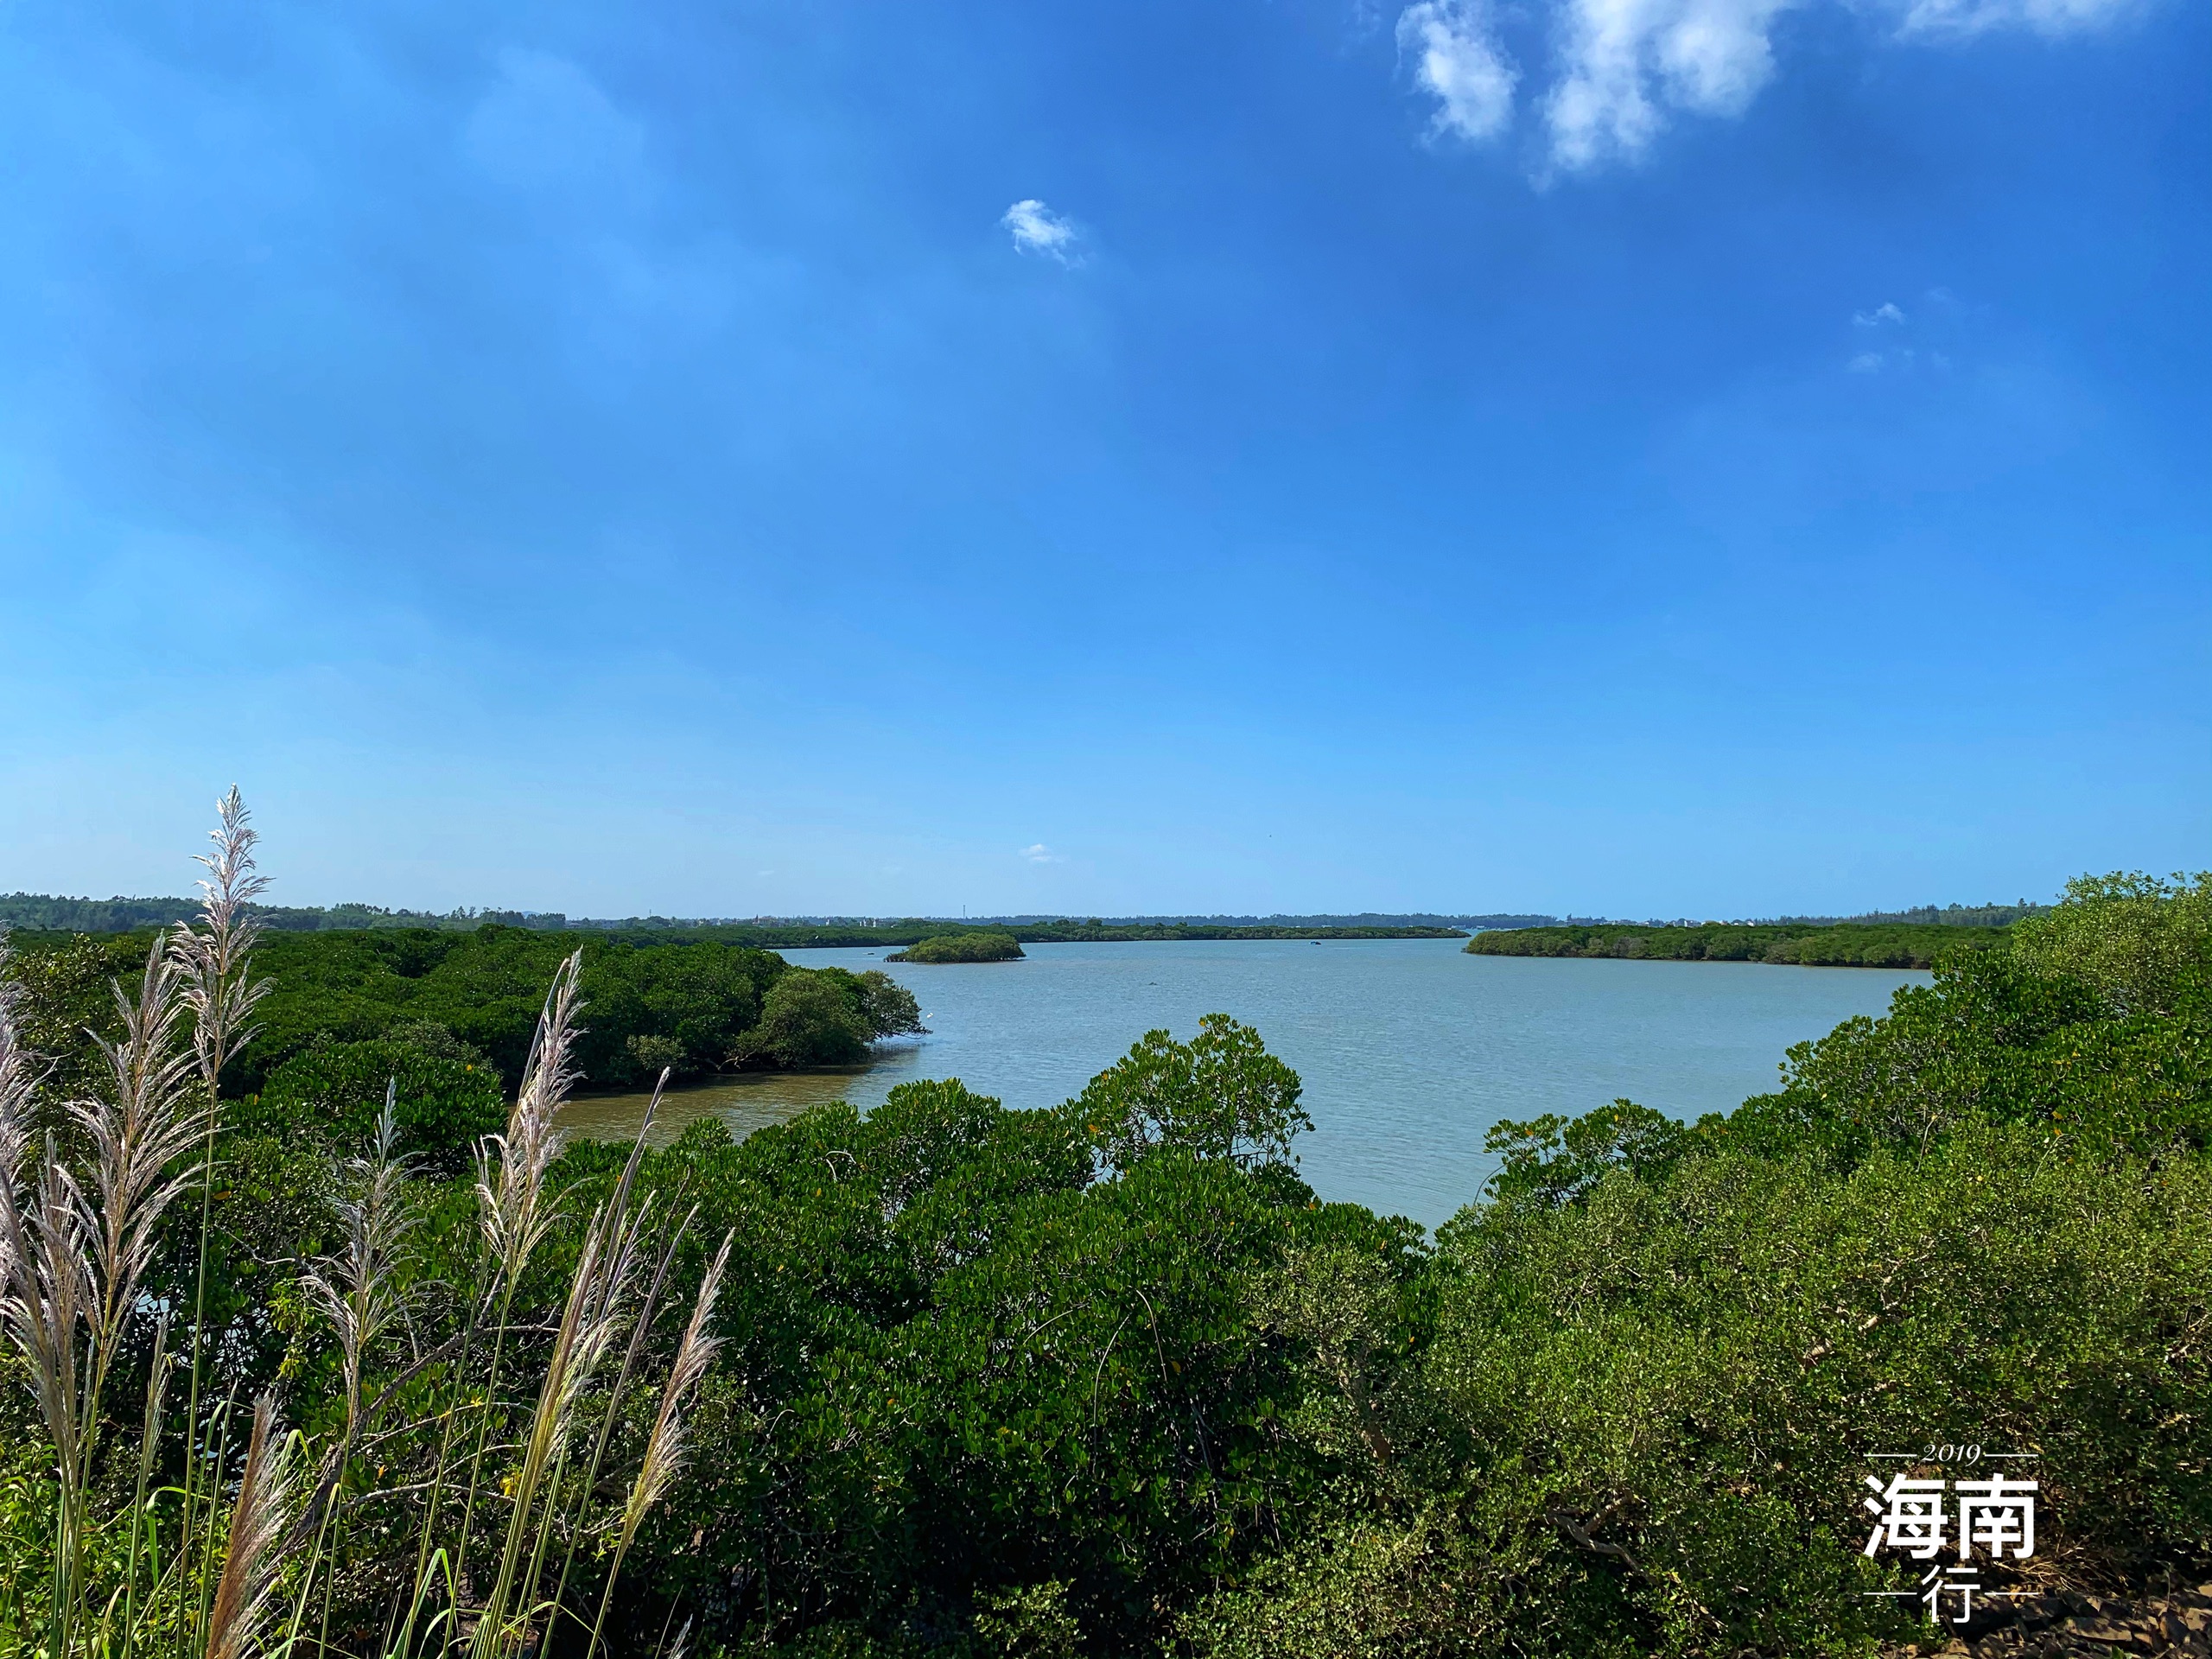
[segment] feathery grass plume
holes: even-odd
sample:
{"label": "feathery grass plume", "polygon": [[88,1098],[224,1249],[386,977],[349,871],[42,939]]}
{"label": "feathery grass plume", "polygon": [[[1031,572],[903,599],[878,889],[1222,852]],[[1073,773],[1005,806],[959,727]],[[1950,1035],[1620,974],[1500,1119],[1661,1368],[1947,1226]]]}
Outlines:
{"label": "feathery grass plume", "polygon": [[729,1230],[702,1279],[698,1296],[667,1378],[640,1467],[624,1506],[616,1543],[586,1656],[589,1659],[598,1651],[615,1586],[629,1548],[644,1518],[682,1467],[684,1438],[683,1402],[705,1372],[721,1341],[708,1330],[735,1234]]}
{"label": "feathery grass plume", "polygon": [[[498,1385],[512,1306],[524,1268],[554,1219],[543,1199],[543,1177],[562,1147],[555,1121],[577,1075],[570,1055],[575,1039],[582,951],[579,948],[557,969],[540,1014],[518,1092],[504,1135],[486,1137],[477,1147],[477,1194],[481,1230],[494,1269],[472,1306],[471,1321],[498,1303],[492,1356],[483,1391],[460,1535],[451,1555],[455,1577],[466,1580],[486,1439],[498,1404]],[[574,1312],[582,1314],[575,1296],[591,1291],[580,1269],[569,1299]]]}
{"label": "feathery grass plume", "polygon": [[[220,1072],[252,1037],[250,1014],[270,986],[251,976],[251,952],[260,930],[246,907],[267,890],[267,880],[256,873],[254,850],[259,841],[236,784],[219,801],[213,852],[196,856],[208,874],[196,884],[203,893],[199,925],[179,931],[174,947],[187,982],[185,1001],[192,1014],[192,1045],[205,1090],[199,1245],[188,1346],[189,1381],[185,1415],[186,1469],[200,1467],[200,1405]],[[200,1498],[196,1479],[188,1478],[180,1524],[184,1549],[190,1549]],[[216,1509],[210,1493],[203,1527],[207,1548],[212,1551]]]}
{"label": "feathery grass plume", "polygon": [[0,1179],[15,1178],[29,1149],[29,1108],[43,1072],[36,1057],[21,1043],[16,1014],[22,988],[14,972],[14,955],[4,925],[0,925]]}
{"label": "feathery grass plume", "polygon": [[[645,1244],[656,1198],[652,1193],[632,1212],[630,1200],[652,1123],[671,1071],[664,1067],[610,1203],[594,1221],[604,1263],[583,1316],[601,1327],[601,1339],[609,1345],[624,1321],[636,1280],[646,1259]],[[569,1531],[569,1548],[550,1607],[551,1618],[558,1618],[584,1517],[594,1491],[613,1424],[652,1313],[669,1258],[664,1254],[637,1316],[593,1446],[575,1515]],[[552,1499],[522,1584],[520,1605],[535,1606],[567,1454],[566,1434],[552,1474]]]}
{"label": "feathery grass plume", "polygon": [[[334,1511],[333,1501],[359,1436],[363,1433],[362,1381],[366,1360],[382,1334],[407,1311],[392,1284],[396,1266],[419,1215],[408,1186],[411,1161],[396,1154],[396,1078],[390,1081],[370,1156],[348,1160],[352,1192],[334,1197],[329,1205],[344,1229],[341,1249],[307,1268],[300,1280],[308,1296],[330,1320],[339,1338],[345,1406],[342,1428],[325,1453],[295,1525],[295,1535],[311,1529],[313,1538],[290,1629],[296,1638]],[[326,1609],[332,1584],[325,1578]]]}
{"label": "feathery grass plume", "polygon": [[249,957],[262,930],[246,907],[267,890],[268,880],[256,873],[254,850],[259,841],[236,785],[218,803],[219,827],[209,833],[216,850],[195,857],[209,874],[196,883],[203,895],[200,922],[178,931],[173,948],[190,984],[186,996],[194,1017],[194,1048],[202,1076],[212,1097],[221,1070],[254,1035],[246,1023],[254,1007],[270,988],[269,982],[251,980]]}
{"label": "feathery grass plume", "polygon": [[0,1327],[24,1358],[28,1376],[55,1457],[55,1524],[46,1647],[54,1655],[71,1652],[79,1611],[81,1558],[86,1523],[84,1414],[77,1333],[96,1305],[82,1196],[49,1134],[25,1190],[14,1179],[0,1182],[0,1251],[9,1276],[0,1290]]}
{"label": "feathery grass plume", "polygon": [[640,1523],[682,1467],[684,1438],[683,1401],[701,1378],[721,1342],[707,1331],[734,1238],[734,1230],[727,1235],[702,1280],[690,1320],[666,1380],[641,1465],[624,1507],[615,1548],[586,1658],[597,1650],[618,1577]]}
{"label": "feathery grass plume", "polygon": [[[0,1193],[11,1198],[30,1146],[30,1112],[42,1071],[35,1056],[21,1043],[16,1014],[22,989],[14,974],[12,953],[4,926],[0,926]],[[0,1226],[0,1295],[12,1281],[14,1255],[7,1229]]]}
{"label": "feathery grass plume", "polygon": [[205,1659],[236,1659],[245,1651],[269,1601],[278,1568],[277,1544],[285,1531],[292,1481],[292,1446],[277,1424],[275,1396],[264,1391],[257,1401],[245,1465],[230,1524],[220,1575],[208,1620]]}
{"label": "feathery grass plume", "polygon": [[194,1100],[191,1085],[194,1055],[180,1043],[183,982],[169,940],[156,938],[135,998],[112,988],[124,1031],[120,1041],[98,1040],[110,1075],[101,1096],[67,1103],[66,1110],[87,1139],[92,1153],[92,1191],[77,1195],[98,1300],[92,1319],[86,1382],[87,1450],[106,1373],[137,1300],[137,1284],[152,1255],[162,1212],[200,1174],[197,1166],[179,1166],[203,1136],[207,1113]]}
{"label": "feathery grass plume", "polygon": [[684,1440],[683,1402],[704,1373],[722,1341],[708,1331],[734,1236],[734,1229],[726,1236],[702,1280],[698,1297],[664,1388],[662,1400],[624,1516],[622,1537],[625,1547],[651,1506],[658,1501],[683,1465]]}
{"label": "feathery grass plume", "polygon": [[33,1159],[30,1113],[41,1069],[21,1041],[14,1014],[20,993],[5,961],[0,961],[0,1332],[20,1354],[55,1458],[56,1507],[46,1646],[55,1654],[69,1650],[78,1615],[85,1514],[84,1406],[77,1335],[80,1323],[89,1323],[97,1303],[85,1201],[73,1175],[61,1161],[51,1133],[46,1138],[43,1159]]}
{"label": "feathery grass plume", "polygon": [[611,1299],[601,1279],[612,1265],[602,1256],[604,1211],[594,1213],[588,1228],[518,1466],[511,1478],[510,1510],[499,1574],[482,1609],[471,1649],[479,1659],[489,1659],[517,1643],[531,1610],[518,1596],[526,1548],[537,1554],[532,1541],[544,1530],[537,1511],[538,1495],[563,1457],[577,1402],[610,1346],[614,1320],[604,1312]]}
{"label": "feathery grass plume", "polygon": [[659,1075],[607,1212],[606,1228],[613,1243],[612,1253],[613,1266],[606,1279],[610,1304],[632,1283],[643,1231],[653,1201],[651,1193],[633,1216],[629,1210],[630,1198],[671,1071],[664,1067]]}
{"label": "feathery grass plume", "polygon": [[[579,948],[557,969],[537,1025],[523,1079],[505,1134],[488,1137],[478,1150],[478,1192],[483,1230],[510,1289],[552,1219],[542,1203],[543,1178],[563,1143],[555,1122],[577,1076],[571,1052],[579,1031],[574,1020],[582,1004],[579,993],[582,952]],[[493,1149],[498,1156],[496,1174],[492,1166]]]}
{"label": "feathery grass plume", "polygon": [[391,1280],[416,1217],[407,1184],[412,1173],[411,1161],[396,1153],[396,1078],[388,1086],[370,1157],[350,1159],[345,1169],[352,1178],[353,1195],[334,1197],[329,1206],[340,1223],[344,1238],[339,1251],[303,1272],[301,1283],[331,1322],[339,1338],[346,1401],[346,1433],[349,1440],[359,1425],[365,1358],[382,1334],[404,1312]]}
{"label": "feathery grass plume", "polygon": [[[566,1592],[574,1568],[578,1547],[586,1533],[583,1511],[598,1489],[601,1472],[629,1383],[659,1307],[663,1286],[698,1207],[696,1204],[672,1228],[639,1303],[619,1370],[610,1390],[582,1485],[579,1512],[570,1529],[562,1569],[551,1598],[552,1616],[556,1621],[566,1605]],[[639,1162],[670,1071],[664,1069],[650,1103],[617,1193],[617,1205],[625,1201],[628,1184]],[[651,1205],[651,1198],[640,1210],[632,1242],[644,1231],[645,1211]]]}

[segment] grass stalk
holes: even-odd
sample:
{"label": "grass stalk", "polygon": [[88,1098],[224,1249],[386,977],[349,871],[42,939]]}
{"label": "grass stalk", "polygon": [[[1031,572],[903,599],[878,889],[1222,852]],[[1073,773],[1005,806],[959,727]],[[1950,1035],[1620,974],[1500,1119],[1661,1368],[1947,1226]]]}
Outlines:
{"label": "grass stalk", "polygon": [[622,1516],[617,1541],[585,1659],[594,1659],[622,1566],[644,1516],[663,1494],[682,1465],[684,1440],[683,1405],[721,1344],[709,1328],[734,1235],[728,1232],[705,1274],[684,1334],[665,1382],[655,1422]]}
{"label": "grass stalk", "polygon": [[[208,873],[200,882],[203,906],[199,926],[185,931],[175,947],[191,984],[185,995],[193,1014],[193,1048],[207,1097],[200,1177],[201,1203],[188,1357],[190,1371],[185,1424],[187,1478],[181,1528],[183,1539],[192,1537],[198,1505],[196,1483],[190,1472],[199,1467],[200,1397],[204,1368],[208,1261],[216,1140],[220,1115],[220,1071],[254,1034],[245,1021],[270,985],[251,980],[251,952],[259,931],[245,907],[267,890],[267,880],[257,874],[254,850],[259,839],[236,785],[218,803],[219,827],[209,834],[216,850],[196,857]],[[206,1524],[212,1534],[213,1494]]]}
{"label": "grass stalk", "polygon": [[128,1656],[136,1643],[136,1599],[141,1538],[151,1523],[147,1512],[147,1492],[156,1449],[161,1438],[168,1374],[168,1338],[170,1326],[170,1313],[164,1308],[156,1328],[142,1424],[142,1441],[130,1516],[131,1529],[126,1576],[123,1624],[123,1652]]}

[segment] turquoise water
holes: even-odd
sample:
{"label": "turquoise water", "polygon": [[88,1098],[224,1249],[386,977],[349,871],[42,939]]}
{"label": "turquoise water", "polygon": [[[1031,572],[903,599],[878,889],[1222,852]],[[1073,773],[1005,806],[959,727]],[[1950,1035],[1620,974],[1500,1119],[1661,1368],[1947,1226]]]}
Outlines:
{"label": "turquoise water", "polygon": [[[1249,1024],[1300,1074],[1316,1132],[1300,1140],[1303,1173],[1320,1194],[1435,1224],[1476,1196],[1495,1163],[1483,1150],[1484,1132],[1498,1119],[1583,1112],[1622,1096],[1681,1116],[1726,1109],[1772,1087],[1783,1051],[1854,1014],[1881,1013],[1895,988],[1927,975],[1872,969],[1469,957],[1452,939],[1326,942],[1214,942],[1032,945],[1023,963],[965,966],[885,964],[883,950],[786,951],[796,966],[883,967],[916,993],[931,1035],[884,1046],[876,1063],[861,1071],[748,1077],[681,1091],[664,1103],[659,1139],[706,1112],[743,1131],[838,1097],[867,1108],[905,1080],[954,1076],[1015,1108],[1052,1104],[1072,1095],[1150,1027],[1189,1036],[1204,1014],[1224,1011]],[[642,1096],[580,1100],[565,1122],[582,1134],[629,1135],[641,1117]]]}

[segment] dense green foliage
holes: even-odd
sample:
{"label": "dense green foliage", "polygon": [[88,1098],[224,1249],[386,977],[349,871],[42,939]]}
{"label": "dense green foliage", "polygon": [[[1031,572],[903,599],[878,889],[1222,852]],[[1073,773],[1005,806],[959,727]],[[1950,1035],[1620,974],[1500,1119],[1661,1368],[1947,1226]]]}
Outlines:
{"label": "dense green foliage", "polygon": [[[2092,1587],[2212,1566],[2212,882],[2105,878],[1897,993],[1890,1010],[1791,1051],[1777,1091],[1689,1125],[1630,1103],[1497,1128],[1497,1178],[1432,1241],[1411,1224],[1319,1201],[1294,1172],[1299,1082],[1249,1029],[1217,1014],[1187,1042],[1156,1031],[1062,1108],[1013,1112],[951,1082],[906,1084],[868,1116],[830,1106],[735,1143],[711,1122],[642,1161],[640,1189],[697,1217],[674,1275],[696,1284],[709,1239],[735,1236],[688,1468],[640,1534],[616,1619],[641,1653],[671,1620],[693,1619],[695,1651],[810,1656],[1145,1655],[1281,1659],[1342,1656],[1849,1656],[1922,1628],[1864,1590],[1904,1585],[1918,1567],[1862,1555],[1866,1452],[1965,1440],[2037,1452],[2044,1541],[2032,1572]],[[282,1376],[309,1421],[335,1389],[333,1344],[299,1304],[296,1264],[327,1245],[328,1158],[246,1122],[232,1140],[217,1210],[236,1380]],[[365,1498],[333,1629],[373,1640],[409,1537],[409,1497]],[[517,1319],[550,1318],[583,1217],[614,1188],[625,1149],[584,1145],[554,1166],[565,1210]],[[467,1183],[429,1179],[409,1294],[429,1295],[475,1247]],[[843,983],[793,969],[769,976],[749,1032],[835,1030]],[[434,998],[438,1028],[493,1052],[461,1004],[516,945],[491,933],[486,962]],[[297,1047],[287,1067],[369,1075],[341,1043]],[[641,993],[626,967],[602,980],[609,1001]],[[397,1338],[377,1361],[385,1378],[410,1363]]]}
{"label": "dense green foliage", "polygon": [[1945,925],[1826,925],[1713,923],[1656,926],[1611,923],[1478,933],[1463,948],[1470,954],[1560,957],[1607,957],[1651,960],[1754,962],[1781,964],[1926,969],[1948,954],[2002,944],[2006,930]]}
{"label": "dense green foliage", "polygon": [[[238,1094],[266,1094],[286,1063],[319,1046],[396,1042],[409,1050],[486,1068],[511,1090],[522,1071],[545,985],[563,957],[581,946],[591,1014],[576,1057],[588,1088],[640,1087],[667,1066],[680,1077],[734,1068],[853,1064],[876,1039],[923,1029],[913,996],[881,972],[794,969],[773,953],[709,941],[637,944],[486,925],[469,932],[401,930],[270,935],[256,957],[273,988],[257,1010],[257,1035],[226,1073],[227,1086]],[[75,1076],[94,1058],[82,1033],[115,1033],[111,979],[137,971],[149,942],[144,935],[30,943],[19,967],[29,992],[22,1017],[34,1039]]]}
{"label": "dense green foliage", "polygon": [[[734,1046],[758,1022],[769,987],[787,969],[771,954],[715,944],[640,947],[493,925],[467,932],[397,930],[271,936],[260,950],[257,964],[276,987],[258,1012],[261,1034],[244,1056],[242,1084],[255,1086],[257,1068],[270,1067],[324,1033],[346,1042],[380,1038],[398,1023],[435,1023],[486,1055],[507,1080],[519,1077],[545,985],[561,960],[581,945],[586,949],[584,984],[593,1013],[577,1059],[593,1086],[634,1085],[664,1063],[682,1072],[720,1070]],[[632,1041],[653,1038],[666,1045],[642,1060]]]}
{"label": "dense green foliage", "polygon": [[[766,1249],[770,1280],[804,1270],[806,1370],[746,1400],[731,1420],[789,1461],[698,1471],[678,1582],[742,1584],[721,1626],[811,1652],[1181,1651],[1220,1655],[1852,1653],[1898,1623],[1891,1604],[1857,1594],[1892,1577],[1860,1554],[1867,1450],[1964,1437],[2041,1452],[2049,1554],[2090,1584],[2212,1560],[2211,1168],[2197,1153],[2212,1117],[2212,1024],[2203,883],[2177,893],[2087,888],[2009,951],[1969,953],[1870,1020],[1794,1052],[1781,1092],[1689,1127],[1624,1103],[1580,1119],[1500,1127],[1501,1178],[1426,1249],[1414,1229],[1313,1201],[1286,1166],[1296,1089],[1241,1027],[1215,1020],[1187,1046],[1155,1033],[1062,1114],[1011,1114],[956,1096],[964,1136],[898,1128],[900,1146],[928,1149],[925,1184],[887,1159],[872,1120],[819,1113],[723,1154],[776,1237],[821,1240],[818,1205],[902,1233],[927,1216],[970,1218],[960,1248],[909,1243],[905,1262],[958,1262],[886,1305],[874,1246]],[[787,1489],[830,1510],[794,1526],[772,1495]],[[1179,1414],[1179,1478],[1154,1418]],[[1156,1338],[1149,1367],[1129,1364],[1130,1335]],[[1084,1142],[1117,1177],[1088,1179]]]}
{"label": "dense green foliage", "polygon": [[1876,911],[1846,918],[1777,918],[1783,922],[1812,921],[1981,927],[2001,927],[2047,912],[2050,907],[2024,899],[2013,904],[1922,906],[1891,912]]}
{"label": "dense green foliage", "polygon": [[371,1138],[389,1090],[393,1097],[402,1151],[436,1167],[458,1171],[479,1140],[502,1128],[507,1114],[499,1077],[486,1061],[449,1039],[438,1041],[442,1028],[431,1026],[415,1037],[346,1043],[315,1041],[275,1069],[258,1094],[246,1096],[232,1116],[243,1133],[262,1133],[348,1156]]}
{"label": "dense green foliage", "polygon": [[984,931],[929,937],[887,959],[922,963],[975,963],[1003,962],[1021,959],[1025,954],[1020,942],[1009,932]]}

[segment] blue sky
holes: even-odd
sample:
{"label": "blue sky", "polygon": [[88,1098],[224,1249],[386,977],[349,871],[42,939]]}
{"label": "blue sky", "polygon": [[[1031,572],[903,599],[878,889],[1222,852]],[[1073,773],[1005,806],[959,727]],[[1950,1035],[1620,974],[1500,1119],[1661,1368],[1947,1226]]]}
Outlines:
{"label": "blue sky", "polygon": [[2212,845],[2212,10],[2184,0],[1284,0],[757,3],[77,6],[18,0],[0,18],[0,889],[177,892],[215,793],[235,779],[256,807],[281,899],[690,913],[1514,908],[1724,916],[2046,894],[2083,868],[2202,867]]}

